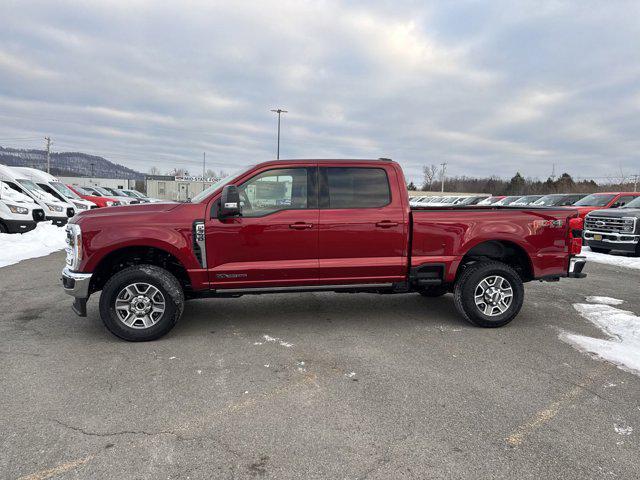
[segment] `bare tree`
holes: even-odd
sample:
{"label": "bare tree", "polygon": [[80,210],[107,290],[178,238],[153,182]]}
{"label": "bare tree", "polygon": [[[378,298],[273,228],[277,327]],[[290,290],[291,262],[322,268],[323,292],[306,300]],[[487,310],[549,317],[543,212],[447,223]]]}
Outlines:
{"label": "bare tree", "polygon": [[422,188],[424,190],[431,191],[434,182],[437,176],[438,170],[438,166],[432,164],[428,166],[427,165],[423,166],[423,174],[424,182]]}
{"label": "bare tree", "polygon": [[152,166],[151,168],[150,166],[148,173],[151,175],[160,175],[161,173],[160,169],[158,167],[154,166]]}

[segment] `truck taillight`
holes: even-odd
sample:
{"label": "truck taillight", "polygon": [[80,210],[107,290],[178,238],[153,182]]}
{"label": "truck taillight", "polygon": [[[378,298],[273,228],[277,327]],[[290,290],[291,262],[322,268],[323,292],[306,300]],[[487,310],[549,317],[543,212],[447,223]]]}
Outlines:
{"label": "truck taillight", "polygon": [[581,217],[577,217],[569,219],[569,253],[572,255],[580,255],[582,248],[582,236],[584,221]]}

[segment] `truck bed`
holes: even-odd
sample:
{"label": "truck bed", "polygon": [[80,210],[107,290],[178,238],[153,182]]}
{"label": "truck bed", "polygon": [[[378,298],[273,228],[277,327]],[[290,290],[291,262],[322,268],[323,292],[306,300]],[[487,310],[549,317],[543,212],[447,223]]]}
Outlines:
{"label": "truck bed", "polygon": [[458,267],[465,255],[477,253],[481,255],[483,251],[491,252],[492,249],[507,248],[511,249],[516,253],[526,253],[526,257],[530,258],[528,267],[531,279],[539,279],[554,275],[567,270],[569,257],[568,231],[570,218],[577,217],[577,211],[569,208],[489,206],[454,207],[411,207],[411,267],[416,268],[427,263],[432,264],[442,264],[446,270],[443,274],[445,283],[453,281]]}

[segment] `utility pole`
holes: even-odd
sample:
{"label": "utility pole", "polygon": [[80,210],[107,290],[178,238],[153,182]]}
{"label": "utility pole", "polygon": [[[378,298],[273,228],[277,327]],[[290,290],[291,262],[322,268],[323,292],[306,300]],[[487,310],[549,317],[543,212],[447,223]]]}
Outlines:
{"label": "utility pole", "polygon": [[444,162],[440,164],[441,166],[441,192],[444,192],[444,185],[445,177],[447,162]]}
{"label": "utility pole", "polygon": [[47,173],[50,173],[50,154],[51,138],[48,136],[44,138],[46,141],[46,157],[47,169]]}
{"label": "utility pole", "polygon": [[94,165],[96,165],[92,162],[91,164],[90,162],[91,170],[91,176],[93,179],[94,175]]}
{"label": "utility pole", "polygon": [[205,189],[205,170],[206,156],[206,152],[203,152],[203,162],[202,179],[203,179],[202,182],[203,192]]}
{"label": "utility pole", "polygon": [[280,141],[281,119],[281,114],[284,113],[288,113],[288,111],[279,108],[277,109],[273,109],[270,111],[278,114],[277,133],[277,159],[279,160]]}
{"label": "utility pole", "polygon": [[636,174],[635,176],[634,174],[634,192],[637,192],[638,178],[639,180],[640,175]]}

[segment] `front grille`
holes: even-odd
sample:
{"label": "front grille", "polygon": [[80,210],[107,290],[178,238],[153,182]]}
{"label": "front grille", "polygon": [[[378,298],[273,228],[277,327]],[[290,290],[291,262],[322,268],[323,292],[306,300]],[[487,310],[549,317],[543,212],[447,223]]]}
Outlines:
{"label": "front grille", "polygon": [[635,232],[636,218],[630,218],[603,217],[597,216],[588,216],[585,220],[585,230],[619,233],[631,233]]}
{"label": "front grille", "polygon": [[73,208],[69,207],[68,209],[67,207],[67,217],[71,218],[72,217],[75,215],[75,210]]}
{"label": "front grille", "polygon": [[45,219],[45,214],[43,210],[41,209],[33,209],[32,213],[33,219],[36,222],[44,221]]}

